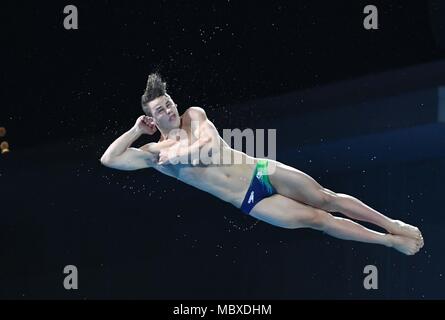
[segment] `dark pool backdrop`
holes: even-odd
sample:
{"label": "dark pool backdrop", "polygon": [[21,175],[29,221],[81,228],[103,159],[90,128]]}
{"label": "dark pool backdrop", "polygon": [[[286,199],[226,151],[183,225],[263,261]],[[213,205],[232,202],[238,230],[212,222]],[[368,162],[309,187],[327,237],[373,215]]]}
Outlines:
{"label": "dark pool backdrop", "polygon": [[[1,3],[2,47],[0,125],[8,130],[1,140],[9,142],[9,153],[0,155],[0,297],[5,299],[52,298],[75,299],[113,298],[204,299],[445,299],[444,189],[445,173],[445,5],[439,1],[372,1],[378,10],[378,30],[365,30],[363,8],[370,3],[363,1],[206,1],[181,1],[131,2],[102,0],[93,2],[70,1],[54,3],[6,1]],[[313,230],[282,230],[243,215],[233,206],[153,170],[121,172],[101,166],[99,159],[109,144],[132,125],[141,112],[140,99],[148,73],[159,70],[168,83],[168,90],[182,112],[191,105],[202,106],[222,135],[223,128],[277,129],[277,159],[306,172],[327,188],[356,197],[385,214],[421,227],[426,246],[412,258],[385,247],[338,240]],[[78,30],[65,30],[63,7],[70,4],[78,7]],[[76,265],[79,277],[78,290],[64,290],[64,266]],[[364,289],[364,267],[373,264],[378,269],[378,289]],[[140,145],[158,137],[143,137],[134,145]]]}

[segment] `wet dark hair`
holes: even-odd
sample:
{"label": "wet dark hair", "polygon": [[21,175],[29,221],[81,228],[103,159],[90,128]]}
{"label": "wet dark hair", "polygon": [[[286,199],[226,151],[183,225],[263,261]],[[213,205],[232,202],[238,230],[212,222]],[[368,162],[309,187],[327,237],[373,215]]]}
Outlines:
{"label": "wet dark hair", "polygon": [[141,105],[143,110],[147,115],[152,116],[148,103],[153,100],[157,98],[166,94],[166,82],[163,82],[161,76],[157,73],[153,73],[149,75],[144,93],[141,98]]}

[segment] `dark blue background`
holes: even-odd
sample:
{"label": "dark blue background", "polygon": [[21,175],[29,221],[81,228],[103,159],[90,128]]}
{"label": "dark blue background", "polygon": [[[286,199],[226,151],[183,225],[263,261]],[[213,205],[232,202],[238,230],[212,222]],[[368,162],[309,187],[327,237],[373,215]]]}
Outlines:
{"label": "dark blue background", "polygon": [[[63,30],[63,4],[12,2],[2,2],[2,100],[0,110],[0,126],[6,126],[11,153],[0,156],[0,298],[177,298],[266,299],[329,298],[411,299],[445,298],[443,228],[445,224],[442,207],[444,168],[443,120],[437,115],[441,101],[436,94],[445,81],[443,24],[445,8],[437,1],[374,1],[379,9],[379,30],[367,31],[362,27],[364,1],[276,1],[263,4],[257,1],[179,2],[128,2],[118,1],[72,2],[79,8],[79,31]],[[386,215],[420,226],[425,238],[425,248],[412,258],[387,248],[338,240],[313,230],[284,230],[253,220],[228,204],[152,170],[121,172],[100,166],[99,158],[112,141],[132,126],[141,111],[139,101],[148,73],[160,70],[181,112],[191,105],[202,106],[221,133],[223,128],[277,128],[277,159],[304,171],[330,190],[353,195]],[[79,268],[79,291],[66,291],[63,287],[63,268],[70,263]],[[379,269],[379,290],[368,291],[363,288],[363,268],[370,263]],[[136,145],[151,140],[144,136]]]}

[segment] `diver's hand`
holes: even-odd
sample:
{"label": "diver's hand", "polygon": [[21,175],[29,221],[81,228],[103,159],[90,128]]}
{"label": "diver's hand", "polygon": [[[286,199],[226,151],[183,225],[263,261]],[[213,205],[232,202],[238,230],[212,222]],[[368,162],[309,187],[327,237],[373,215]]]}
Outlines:
{"label": "diver's hand", "polygon": [[142,115],[137,119],[135,124],[134,127],[137,132],[141,134],[145,134],[152,135],[157,131],[153,118],[148,116]]}
{"label": "diver's hand", "polygon": [[179,143],[175,143],[174,145],[168,148],[163,148],[165,149],[160,150],[159,155],[158,165],[178,164],[181,150],[180,144]]}
{"label": "diver's hand", "polygon": [[165,165],[169,164],[169,159],[167,149],[164,149],[160,151],[158,161],[158,165]]}

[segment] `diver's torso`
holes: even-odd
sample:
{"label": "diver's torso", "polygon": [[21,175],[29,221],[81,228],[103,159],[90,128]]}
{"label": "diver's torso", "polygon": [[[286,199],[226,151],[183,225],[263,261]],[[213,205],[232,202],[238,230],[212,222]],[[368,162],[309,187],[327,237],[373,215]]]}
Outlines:
{"label": "diver's torso", "polygon": [[[156,165],[154,168],[162,173],[166,174],[194,187],[207,192],[237,207],[240,207],[246,192],[250,184],[251,179],[256,162],[256,159],[236,150],[233,149],[218,135],[219,144],[214,145],[213,152],[214,159],[219,159],[214,163],[206,164],[201,161],[199,164],[183,163],[163,165]],[[190,134],[189,141],[180,141],[189,145],[194,142]],[[235,163],[234,159],[238,160]]]}

